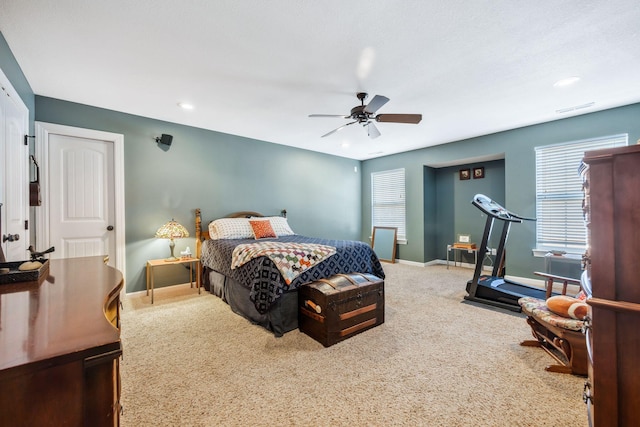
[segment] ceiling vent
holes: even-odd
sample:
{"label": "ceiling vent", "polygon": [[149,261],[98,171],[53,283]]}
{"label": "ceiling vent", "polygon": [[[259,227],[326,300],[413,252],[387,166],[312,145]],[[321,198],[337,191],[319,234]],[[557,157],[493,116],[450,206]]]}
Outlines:
{"label": "ceiling vent", "polygon": [[562,114],[574,111],[591,107],[596,103],[594,102],[590,102],[585,104],[555,110],[557,114]]}

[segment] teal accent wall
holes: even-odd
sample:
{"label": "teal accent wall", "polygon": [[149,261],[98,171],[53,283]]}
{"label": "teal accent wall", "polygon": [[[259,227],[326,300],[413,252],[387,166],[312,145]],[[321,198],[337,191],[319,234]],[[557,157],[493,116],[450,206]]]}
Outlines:
{"label": "teal accent wall", "polygon": [[[499,203],[504,204],[505,195],[504,160],[494,160],[496,161],[478,162],[449,167],[438,168],[436,186],[439,197],[436,204],[440,207],[436,222],[444,227],[438,227],[439,232],[435,240],[437,247],[435,253],[437,259],[446,259],[446,252],[447,246],[456,242],[459,234],[467,234],[471,236],[471,242],[480,244],[486,222],[486,215],[472,205],[471,201],[476,194],[484,194]],[[473,168],[484,167],[485,178],[479,179],[459,180],[459,173],[460,169],[469,169],[473,175]],[[458,255],[460,260],[466,263],[474,263],[474,255],[461,251]],[[492,239],[489,243],[489,247],[497,247],[500,235],[499,230],[495,229],[492,234]],[[425,192],[434,190],[425,188]],[[455,255],[451,252],[450,259]]]}
{"label": "teal accent wall", "polygon": [[33,91],[4,37],[0,31],[0,68],[7,77],[18,94],[29,110],[29,122],[30,134],[34,135],[34,123],[35,101],[35,96]]}
{"label": "teal accent wall", "polygon": [[[153,238],[157,228],[172,218],[184,225],[194,237],[195,208],[202,208],[203,224],[236,211],[252,210],[268,215],[279,215],[282,209],[287,209],[290,226],[298,234],[329,238],[359,240],[361,227],[360,161],[352,160],[250,139],[40,96],[36,96],[36,120],[45,122],[124,134],[125,179],[126,261],[127,292],[145,290],[145,260],[167,257],[169,253],[168,241]],[[158,286],[187,282],[188,274],[182,266],[171,266],[158,276]],[[195,251],[195,239],[176,239],[176,255],[188,246]],[[154,139],[163,133],[173,135],[173,144],[168,148],[157,144]]]}
{"label": "teal accent wall", "polygon": [[439,226],[438,215],[438,206],[431,202],[437,198],[436,190],[437,188],[437,169],[425,166],[423,170],[423,185],[424,191],[423,202],[424,216],[423,220],[424,228],[424,249],[425,259],[437,259],[437,246],[436,242],[441,231]]}
{"label": "teal accent wall", "polygon": [[[399,245],[398,258],[421,263],[445,257],[446,245],[460,232],[467,232],[479,243],[486,218],[482,217],[479,210],[469,203],[474,193],[482,193],[494,199],[513,212],[526,217],[535,217],[535,147],[615,134],[628,133],[630,145],[640,139],[640,104],[625,106],[436,146],[364,161],[362,165],[362,201],[363,211],[361,236],[368,236],[371,230],[370,195],[370,173],[404,167],[406,171],[408,245]],[[532,272],[543,269],[543,259],[534,257],[532,251],[535,247],[535,221],[512,225],[507,245],[507,274],[524,277],[533,277]],[[458,181],[458,169],[475,166],[485,166],[485,179],[465,181]],[[433,205],[436,211],[436,226],[431,222]],[[431,177],[431,169],[435,169],[435,184]],[[480,158],[503,159],[482,162]],[[428,121],[422,125],[428,132]]]}

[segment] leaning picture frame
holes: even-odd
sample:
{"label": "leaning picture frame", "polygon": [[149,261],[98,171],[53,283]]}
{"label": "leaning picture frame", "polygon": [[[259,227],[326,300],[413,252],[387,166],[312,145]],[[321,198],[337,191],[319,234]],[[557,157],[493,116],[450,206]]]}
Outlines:
{"label": "leaning picture frame", "polygon": [[384,227],[374,226],[372,234],[372,243],[371,245],[379,260],[385,262],[395,263],[397,239],[397,227]]}
{"label": "leaning picture frame", "polygon": [[457,242],[460,243],[471,243],[471,239],[469,234],[458,234]]}

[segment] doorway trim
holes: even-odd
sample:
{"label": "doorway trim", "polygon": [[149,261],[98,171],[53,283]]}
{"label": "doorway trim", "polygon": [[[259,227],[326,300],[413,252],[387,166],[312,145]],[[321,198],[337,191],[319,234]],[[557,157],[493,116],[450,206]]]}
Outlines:
{"label": "doorway trim", "polygon": [[49,135],[52,134],[105,141],[113,144],[114,162],[114,178],[115,239],[116,253],[115,266],[123,275],[126,281],[125,225],[125,206],[124,165],[124,135],[115,133],[35,121],[36,136],[35,153],[40,162],[41,206],[37,208],[35,217],[36,225],[36,241],[38,246],[46,248],[50,247],[49,237],[50,233],[49,214],[49,142]]}

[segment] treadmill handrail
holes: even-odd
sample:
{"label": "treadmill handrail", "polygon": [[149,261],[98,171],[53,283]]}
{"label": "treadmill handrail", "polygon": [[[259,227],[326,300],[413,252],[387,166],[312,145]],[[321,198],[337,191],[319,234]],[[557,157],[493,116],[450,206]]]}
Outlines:
{"label": "treadmill handrail", "polygon": [[527,221],[537,221],[537,219],[536,218],[532,218],[524,217],[517,215],[511,212],[509,213],[516,218]]}

